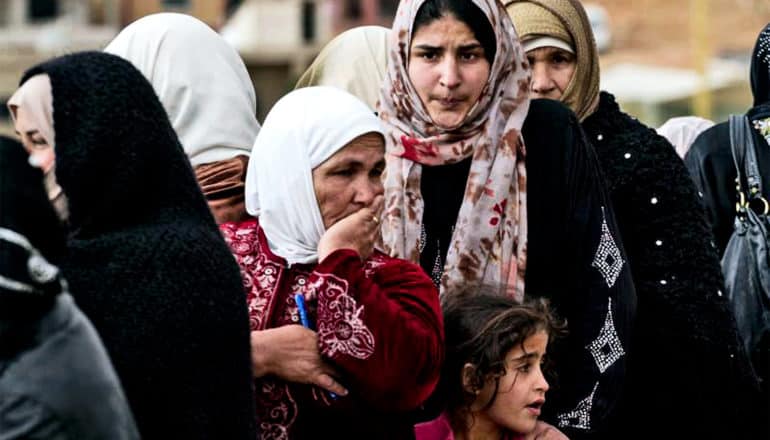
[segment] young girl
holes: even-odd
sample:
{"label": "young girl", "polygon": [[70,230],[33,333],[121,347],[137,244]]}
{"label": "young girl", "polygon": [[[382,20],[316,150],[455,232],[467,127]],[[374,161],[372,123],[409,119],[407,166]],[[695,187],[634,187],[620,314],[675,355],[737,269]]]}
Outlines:
{"label": "young girl", "polygon": [[[548,342],[565,328],[552,314],[545,300],[521,304],[510,298],[484,292],[473,291],[458,295],[448,295],[442,305],[444,315],[446,338],[446,357],[441,379],[437,392],[446,407],[444,413],[435,420],[415,425],[416,440],[502,439],[507,440],[521,439],[537,430],[557,429],[537,422],[549,388],[541,367],[545,359]],[[563,438],[560,433],[554,432],[550,438]]]}

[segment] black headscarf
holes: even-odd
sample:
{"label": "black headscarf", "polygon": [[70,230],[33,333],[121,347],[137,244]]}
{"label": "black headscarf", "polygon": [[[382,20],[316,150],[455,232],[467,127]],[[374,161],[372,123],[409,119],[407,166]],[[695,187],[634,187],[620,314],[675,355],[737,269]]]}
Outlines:
{"label": "black headscarf", "polygon": [[48,74],[52,85],[57,179],[70,204],[68,255],[62,267],[76,302],[98,330],[118,374],[143,438],[215,438],[252,439],[255,435],[248,316],[239,270],[212,217],[186,157],[165,112],[150,84],[134,66],[117,56],[98,52],[85,52],[56,58],[30,69],[21,82],[37,74]]}
{"label": "black headscarf", "polygon": [[[57,58],[32,68],[23,75],[20,85],[36,74],[48,74],[52,83],[54,112],[56,156],[56,178],[68,198],[70,213],[70,227],[75,233],[88,235],[120,225],[126,225],[151,219],[157,210],[165,207],[173,187],[186,188],[197,185],[186,157],[163,108],[147,80],[128,62],[119,57],[95,52],[87,52]],[[180,191],[174,194],[174,209],[195,211],[203,197],[196,191]]]}
{"label": "black headscarf", "polygon": [[45,311],[52,304],[54,297],[62,291],[62,282],[57,266],[65,250],[63,229],[45,193],[41,171],[27,164],[28,156],[21,144],[14,140],[0,136],[0,320],[20,318],[30,313],[37,315]]}
{"label": "black headscarf", "polygon": [[754,106],[758,106],[762,104],[770,104],[770,24],[768,24],[758,36],[752,55],[750,80],[754,99]]}

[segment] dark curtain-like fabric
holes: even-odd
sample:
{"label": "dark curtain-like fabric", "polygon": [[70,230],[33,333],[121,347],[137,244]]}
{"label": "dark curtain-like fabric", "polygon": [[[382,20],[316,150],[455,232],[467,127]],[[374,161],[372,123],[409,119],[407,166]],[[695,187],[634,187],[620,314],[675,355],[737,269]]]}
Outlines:
{"label": "dark curtain-like fabric", "polygon": [[[723,295],[723,279],[718,256],[698,192],[681,160],[667,140],[620,110],[612,95],[602,91],[598,110],[583,122],[583,128],[597,151],[608,185],[633,274],[638,300],[634,347],[630,360],[628,397],[622,429],[634,438],[665,434],[665,438],[742,438],[752,410],[750,399],[756,395],[756,378],[744,353],[727,297]],[[657,423],[651,424],[642,414],[654,407]],[[664,434],[659,426],[672,426]],[[719,423],[703,423],[703,420],[719,420]],[[663,358],[667,367],[660,368]]]}
{"label": "dark curtain-like fabric", "polygon": [[770,23],[761,32],[758,37],[753,51],[750,70],[750,79],[752,91],[754,99],[754,106],[770,103]]}
{"label": "dark curtain-like fabric", "polygon": [[[560,102],[546,100],[533,100],[522,131],[527,150],[528,238],[526,280],[526,296],[549,297],[557,313],[569,322],[569,336],[549,349],[555,368],[543,418],[564,431],[572,438],[602,438],[613,423],[624,388],[627,353],[631,350],[630,343],[636,300],[627,261],[595,154],[583,135],[575,115]],[[422,190],[434,195],[426,196],[425,223],[428,237],[443,236],[451,229],[465,188],[463,163],[436,170],[423,168],[423,182],[428,171],[429,186],[423,183]],[[435,417],[441,404],[434,398],[429,404],[431,417]],[[598,359],[592,353],[605,353]],[[440,194],[452,190],[456,194]]]}
{"label": "dark curtain-like fabric", "polygon": [[41,72],[49,75],[52,83],[56,142],[57,179],[69,201],[70,215],[69,255],[63,268],[76,301],[99,332],[121,380],[143,438],[255,438],[248,318],[239,271],[213,220],[190,165],[150,84],[128,61],[105,53],[87,52],[57,58],[29,70],[23,80]]}
{"label": "dark curtain-like fabric", "polygon": [[524,125],[523,134],[527,147],[529,243],[527,257],[526,291],[528,296],[542,296],[550,298],[558,314],[568,320],[568,336],[548,350],[555,366],[544,417],[564,431],[571,439],[592,438],[613,438],[610,428],[617,423],[618,406],[623,402],[629,358],[634,349],[631,339],[636,307],[636,297],[626,256],[596,155],[584,136],[575,115],[560,103],[547,100],[534,100]]}
{"label": "dark curtain-like fabric", "polygon": [[423,228],[425,233],[421,238],[421,245],[420,264],[425,271],[433,280],[435,284],[439,284],[450,242],[459,211],[462,203],[471,163],[471,157],[454,164],[429,167],[423,167],[421,179],[421,191],[424,203]]}

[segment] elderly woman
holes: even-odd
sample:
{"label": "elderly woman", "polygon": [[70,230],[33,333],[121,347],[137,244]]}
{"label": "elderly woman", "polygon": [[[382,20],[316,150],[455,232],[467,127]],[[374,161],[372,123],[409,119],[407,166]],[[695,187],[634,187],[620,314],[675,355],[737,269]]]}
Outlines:
{"label": "elderly woman", "polygon": [[92,51],[57,58],[32,68],[23,76],[20,88],[10,101],[15,125],[33,162],[46,170],[49,198],[58,193],[50,189],[60,187],[64,209],[58,209],[59,216],[68,220],[67,257],[62,268],[76,302],[99,332],[125,391],[142,438],[255,438],[247,312],[239,272],[202,196],[189,163],[151,85],[130,63],[116,56]]}
{"label": "elderly woman", "polygon": [[149,80],[163,105],[188,157],[194,167],[197,178],[217,222],[236,221],[247,218],[243,201],[244,183],[249,152],[259,130],[259,124],[256,118],[256,95],[246,67],[237,52],[219,35],[204,23],[188,15],[173,13],[160,13],[144,17],[127,26],[104,50],[128,60]]}
{"label": "elderly woman", "polygon": [[[699,195],[687,171],[671,145],[654,131],[620,110],[611,94],[599,91],[599,60],[590,25],[583,7],[577,0],[514,0],[507,2],[507,9],[518,29],[533,68],[532,96],[559,100],[570,106],[582,121],[582,126],[596,150],[608,185],[637,291],[639,305],[635,333],[635,363],[630,364],[625,427],[640,436],[659,436],[661,424],[674,427],[668,433],[674,438],[739,438],[754,380],[749,362],[744,354],[727,298],[722,295],[723,282],[718,258]],[[651,424],[642,415],[655,407],[657,423]],[[666,359],[669,368],[660,369],[660,359]],[[720,420],[716,423],[703,424],[702,420]]]}
{"label": "elderly woman", "polygon": [[544,419],[561,427],[576,427],[585,431],[602,431],[612,420],[624,383],[626,356],[636,301],[625,257],[615,226],[612,208],[604,189],[593,151],[587,146],[574,115],[561,104],[551,101],[529,101],[529,67],[513,27],[502,6],[495,0],[425,0],[401,2],[391,35],[388,71],[380,99],[379,114],[386,124],[387,158],[382,236],[389,254],[420,263],[441,288],[442,295],[454,295],[465,287],[480,284],[503,285],[506,293],[518,299],[527,296],[549,296],[558,313],[569,320],[571,334],[552,350],[559,377],[544,406]]}
{"label": "elderly woman", "polygon": [[365,104],[346,92],[330,87],[308,87],[289,93],[272,108],[254,146],[246,183],[246,207],[256,219],[220,225],[240,265],[247,292],[251,323],[258,415],[262,439],[317,438],[410,438],[413,430],[407,412],[417,409],[437,384],[443,353],[443,330],[437,290],[418,265],[389,257],[374,248],[383,194],[380,176],[384,167],[384,142],[382,124]]}

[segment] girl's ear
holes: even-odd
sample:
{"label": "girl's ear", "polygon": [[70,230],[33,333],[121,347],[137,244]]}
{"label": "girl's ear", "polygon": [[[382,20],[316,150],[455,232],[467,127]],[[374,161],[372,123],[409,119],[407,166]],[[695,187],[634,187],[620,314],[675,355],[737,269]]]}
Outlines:
{"label": "girl's ear", "polygon": [[475,382],[474,378],[476,371],[476,366],[471,363],[466,363],[463,367],[461,372],[462,378],[462,382],[463,390],[470,394],[477,395],[482,391],[473,383]]}

